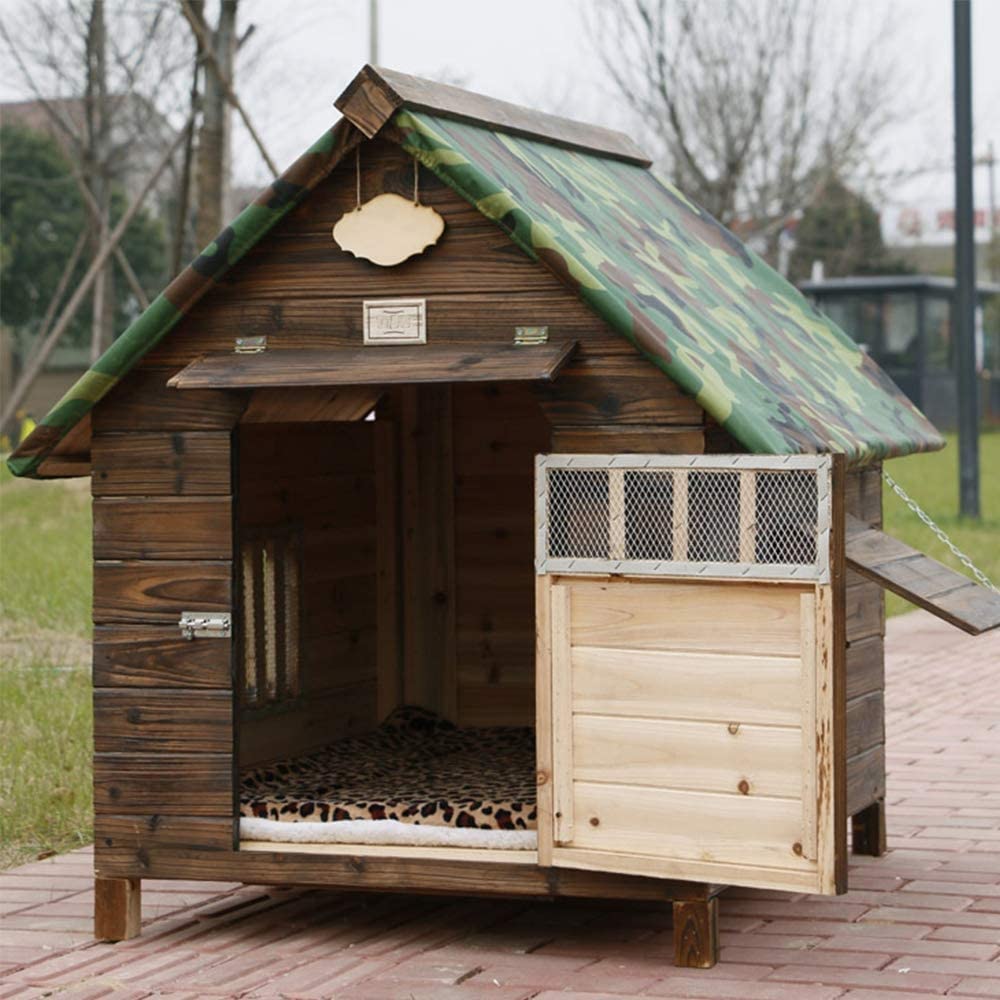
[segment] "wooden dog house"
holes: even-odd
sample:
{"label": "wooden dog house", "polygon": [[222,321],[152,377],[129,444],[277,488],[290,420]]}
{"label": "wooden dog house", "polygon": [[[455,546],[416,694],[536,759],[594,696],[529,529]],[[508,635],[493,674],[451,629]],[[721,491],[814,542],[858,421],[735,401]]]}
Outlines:
{"label": "wooden dog house", "polygon": [[[337,102],[343,118],[206,249],[92,367],[10,460],[19,476],[91,475],[94,501],[95,856],[98,936],[114,940],[137,934],[141,878],[217,879],[382,890],[673,900],[678,963],[701,967],[715,962],[717,895],[727,883],[835,894],[846,890],[849,816],[855,852],[884,851],[883,582],[977,631],[1000,621],[987,593],[881,534],[881,459],[942,446],[938,434],[867,357],[737,239],[649,171],[649,161],[626,137],[367,66]],[[368,226],[347,253],[330,228],[386,193],[399,220],[432,209],[440,220]],[[408,260],[382,267],[363,256],[382,253]]]}

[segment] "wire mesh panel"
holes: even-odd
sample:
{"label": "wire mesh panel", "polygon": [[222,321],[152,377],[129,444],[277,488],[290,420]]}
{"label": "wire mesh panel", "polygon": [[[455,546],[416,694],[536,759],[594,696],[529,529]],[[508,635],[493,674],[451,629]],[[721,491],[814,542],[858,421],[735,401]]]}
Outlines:
{"label": "wire mesh panel", "polygon": [[749,578],[828,580],[831,459],[827,456],[548,455],[537,458],[536,507],[537,529],[536,569],[540,573],[626,573],[640,575],[693,575]]}

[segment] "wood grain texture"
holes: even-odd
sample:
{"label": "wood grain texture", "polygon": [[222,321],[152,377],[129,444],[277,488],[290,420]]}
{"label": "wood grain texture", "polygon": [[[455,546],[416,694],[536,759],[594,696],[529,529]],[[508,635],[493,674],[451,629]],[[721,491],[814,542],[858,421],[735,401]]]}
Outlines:
{"label": "wood grain texture", "polygon": [[134,497],[123,498],[97,497],[93,502],[93,555],[96,560],[133,559],[153,560],[204,559],[229,560],[232,555],[232,506],[229,496],[204,498],[183,496],[156,498]]}
{"label": "wood grain texture", "polygon": [[94,565],[94,581],[93,618],[95,624],[135,622],[176,624],[182,611],[192,610],[229,612],[232,608],[231,564],[227,561],[133,561],[97,561]]}
{"label": "wood grain texture", "polygon": [[505,383],[496,385],[463,385],[453,389],[453,443],[456,607],[455,614],[459,723],[463,725],[531,725],[534,717],[534,668],[535,624],[532,598],[534,583],[534,457],[549,450],[549,427],[529,386]]}
{"label": "wood grain texture", "polygon": [[972,635],[1000,627],[1000,595],[979,586],[970,579],[900,541],[853,518],[848,518],[847,561],[853,570]]}
{"label": "wood grain texture", "polygon": [[[609,583],[589,581],[574,584],[572,629],[574,646],[590,646],[642,650],[686,650],[706,653],[737,648],[748,655],[797,656],[799,652],[799,586],[771,586],[764,584],[692,582],[645,582]],[[715,616],[718,607],[726,607],[726,631],[720,634]]]}
{"label": "wood grain texture", "polygon": [[214,753],[231,754],[233,743],[233,701],[231,692],[192,690],[97,688],[94,692],[94,746],[97,753]]}
{"label": "wood grain texture", "polygon": [[535,578],[536,663],[535,684],[535,717],[537,781],[537,816],[538,860],[540,865],[551,866],[554,836],[553,743],[552,688],[551,577],[540,575]]}
{"label": "wood grain texture", "polygon": [[526,108],[446,84],[439,83],[380,67],[366,65],[336,100],[335,106],[369,138],[380,130],[400,107],[424,111],[517,135],[544,139],[554,145],[583,150],[647,167],[652,162],[627,135],[619,132]]}
{"label": "wood grain texture", "polygon": [[315,886],[360,891],[400,891],[481,896],[527,896],[668,901],[676,896],[688,897],[699,891],[698,886],[655,878],[505,863],[438,861],[423,859],[397,859],[365,856],[363,848],[353,855],[320,855],[288,853],[201,851],[157,845],[139,846],[115,845],[95,856],[95,867],[100,876],[182,879],[230,880],[256,884]]}
{"label": "wood grain texture", "polygon": [[[363,304],[366,298],[391,297],[399,293],[385,274],[342,273],[342,266],[326,246],[330,231],[305,236],[311,251],[310,259],[301,261],[304,271],[287,274],[291,287],[270,278],[270,268],[285,268],[276,252],[256,268],[267,281],[266,294],[249,279],[218,287],[182,320],[176,336],[167,337],[148,354],[144,363],[173,372],[205,354],[231,354],[235,337],[246,335],[267,336],[268,351],[363,349]],[[429,346],[448,346],[469,351],[483,344],[500,347],[512,344],[516,326],[548,326],[550,342],[578,341],[578,357],[617,355],[639,357],[636,348],[601,322],[592,311],[528,258],[511,262],[500,240],[512,246],[499,228],[479,217],[490,230],[473,239],[471,228],[456,237],[450,223],[444,239],[460,239],[471,273],[455,274],[459,261],[451,262],[451,277],[436,269],[410,281],[404,274],[399,280],[412,296],[427,298]],[[460,290],[478,275],[479,289]],[[284,248],[302,257],[297,245]],[[309,224],[318,228],[326,219],[320,218]],[[344,261],[343,266],[351,270],[359,264]],[[409,263],[391,269],[393,276]],[[311,272],[317,267],[327,281]]]}
{"label": "wood grain texture", "polygon": [[733,734],[728,722],[690,721],[656,718],[624,718],[576,714],[572,721],[572,772],[574,780],[655,787],[664,784],[674,788],[721,793],[795,798],[801,796],[801,734],[799,728],[741,724]]}
{"label": "wood grain texture", "polygon": [[94,935],[97,940],[115,942],[131,939],[139,934],[141,929],[141,899],[140,880],[136,878],[105,878],[99,877],[94,879]]}
{"label": "wood grain texture", "polygon": [[247,407],[242,416],[241,423],[287,423],[351,421],[363,419],[373,411],[382,394],[379,386],[349,386],[332,388],[258,389],[251,393]]}
{"label": "wood grain texture", "polygon": [[557,453],[596,454],[612,453],[701,454],[705,451],[705,436],[702,427],[665,426],[661,425],[623,426],[612,424],[587,426],[569,425],[555,425],[552,429],[552,451]]}
{"label": "wood grain texture", "polygon": [[271,350],[258,354],[227,354],[209,355],[192,362],[167,383],[175,389],[251,389],[271,387],[305,387],[440,383],[478,381],[553,381],[577,345],[571,341],[518,347],[512,343],[501,345],[481,345],[471,350],[447,345],[392,346],[386,345],[334,350]]}
{"label": "wood grain texture", "polygon": [[95,407],[92,413],[93,433],[97,435],[113,432],[208,431],[229,431],[238,421],[247,401],[239,394],[210,391],[193,396],[179,393],[167,387],[167,380],[175,374],[176,369],[151,366],[147,357],[112,389]]}
{"label": "wood grain texture", "polygon": [[131,750],[123,753],[97,752],[94,757],[94,790],[96,815],[133,813],[162,815],[226,817],[230,822],[235,814],[235,788],[231,747],[220,753],[136,753]]}
{"label": "wood grain texture", "polygon": [[848,568],[846,576],[845,603],[845,626],[846,642],[853,643],[874,636],[884,636],[885,626],[884,591],[878,584],[859,575]]}
{"label": "wood grain texture", "polygon": [[[846,709],[847,668],[846,663],[847,630],[846,613],[846,535],[845,484],[847,463],[843,455],[833,454],[830,474],[831,518],[829,542],[830,583],[828,588],[817,587],[817,636],[821,627],[827,628],[823,618],[829,615],[829,671],[820,674],[829,686],[829,699],[832,703],[831,733],[832,747],[826,748],[828,764],[831,770],[828,779],[832,787],[832,808],[826,816],[820,809],[818,823],[818,841],[820,866],[825,875],[824,891],[842,894],[848,891],[847,804],[847,767],[848,749]],[[819,685],[817,702],[822,705],[827,689]]]}
{"label": "wood grain texture", "polygon": [[167,687],[232,689],[232,641],[226,638],[191,641],[185,639],[176,625],[143,625],[115,624],[95,626],[93,646],[93,680],[95,687]]}
{"label": "wood grain texture", "polygon": [[845,475],[845,496],[844,500],[846,512],[863,523],[880,528],[882,524],[882,463],[874,463],[859,469],[848,470]]}
{"label": "wood grain texture", "polygon": [[428,707],[454,719],[457,709],[455,626],[456,589],[455,566],[453,432],[451,389],[446,386],[422,386],[403,389],[399,394],[397,416],[400,439],[400,504],[402,549],[403,621],[403,687],[405,702]]}
{"label": "wood grain texture", "polygon": [[869,694],[863,695],[848,702],[846,708],[846,757],[851,758],[875,746],[885,742],[884,703],[884,694],[880,689]]}
{"label": "wood grain texture", "polygon": [[230,460],[230,436],[228,432],[177,432],[168,433],[104,433],[95,435],[92,444],[92,491],[95,496],[190,496],[229,495],[231,491]]}
{"label": "wood grain texture", "polygon": [[886,789],[885,760],[885,747],[881,742],[867,750],[848,758],[847,763],[847,812],[851,817],[862,811],[870,804],[884,798]]}
{"label": "wood grain texture", "polygon": [[559,379],[537,388],[542,407],[551,423],[558,426],[629,425],[700,425],[703,421],[703,410],[692,398],[683,394],[679,388],[656,367],[637,354],[631,355],[593,355],[571,362],[563,371]]}
{"label": "wood grain texture", "polygon": [[684,651],[643,650],[576,645],[571,653],[574,676],[574,711],[635,718],[656,717],[686,720],[718,719],[749,724],[795,727],[800,724],[800,663],[796,656],[752,656],[722,652],[704,653]]}
{"label": "wood grain texture", "polygon": [[846,697],[849,701],[861,695],[884,689],[885,684],[884,663],[884,641],[882,636],[872,636],[855,642],[849,643],[846,650]]}
{"label": "wood grain texture", "polygon": [[718,961],[719,949],[718,899],[713,898],[703,901],[673,901],[674,966],[685,968],[712,968]]}
{"label": "wood grain texture", "polygon": [[164,847],[198,851],[232,852],[236,843],[235,836],[236,819],[232,814],[220,823],[220,817],[169,815],[148,812],[144,814],[117,814],[110,812],[95,817],[95,853],[99,861],[102,852],[115,852],[126,846],[135,849],[142,847]]}

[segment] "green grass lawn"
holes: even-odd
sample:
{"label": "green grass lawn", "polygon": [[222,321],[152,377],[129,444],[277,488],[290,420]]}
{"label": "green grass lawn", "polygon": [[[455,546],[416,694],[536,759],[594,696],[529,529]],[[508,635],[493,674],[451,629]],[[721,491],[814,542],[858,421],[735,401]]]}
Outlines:
{"label": "green grass lawn", "polygon": [[89,660],[91,582],[89,481],[32,482],[14,480],[4,466],[0,474],[0,868],[6,868],[49,852],[63,851],[91,841],[92,809],[90,750],[92,725]]}
{"label": "green grass lawn", "polygon": [[[0,869],[48,852],[68,849],[91,840],[92,806],[90,751],[92,725],[89,665],[91,580],[89,480],[43,482],[17,481],[3,468],[0,472],[0,742]],[[957,517],[957,449],[952,438],[946,451],[890,462],[889,471],[995,582],[1000,581],[1000,432],[982,437],[982,522],[970,524]],[[949,553],[893,494],[885,491],[885,524],[890,533],[960,569]],[[889,594],[888,612],[895,615],[910,608],[907,603]]]}

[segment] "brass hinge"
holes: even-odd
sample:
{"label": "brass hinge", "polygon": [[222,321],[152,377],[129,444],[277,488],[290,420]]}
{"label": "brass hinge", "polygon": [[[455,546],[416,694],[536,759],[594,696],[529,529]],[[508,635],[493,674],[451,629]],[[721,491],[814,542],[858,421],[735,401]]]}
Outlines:
{"label": "brass hinge", "polygon": [[514,344],[518,346],[528,346],[544,344],[548,342],[548,326],[519,326],[515,327]]}
{"label": "brass hinge", "polygon": [[254,336],[252,337],[238,337],[235,339],[234,352],[238,354],[251,354],[260,353],[266,350],[267,346],[267,336]]}

